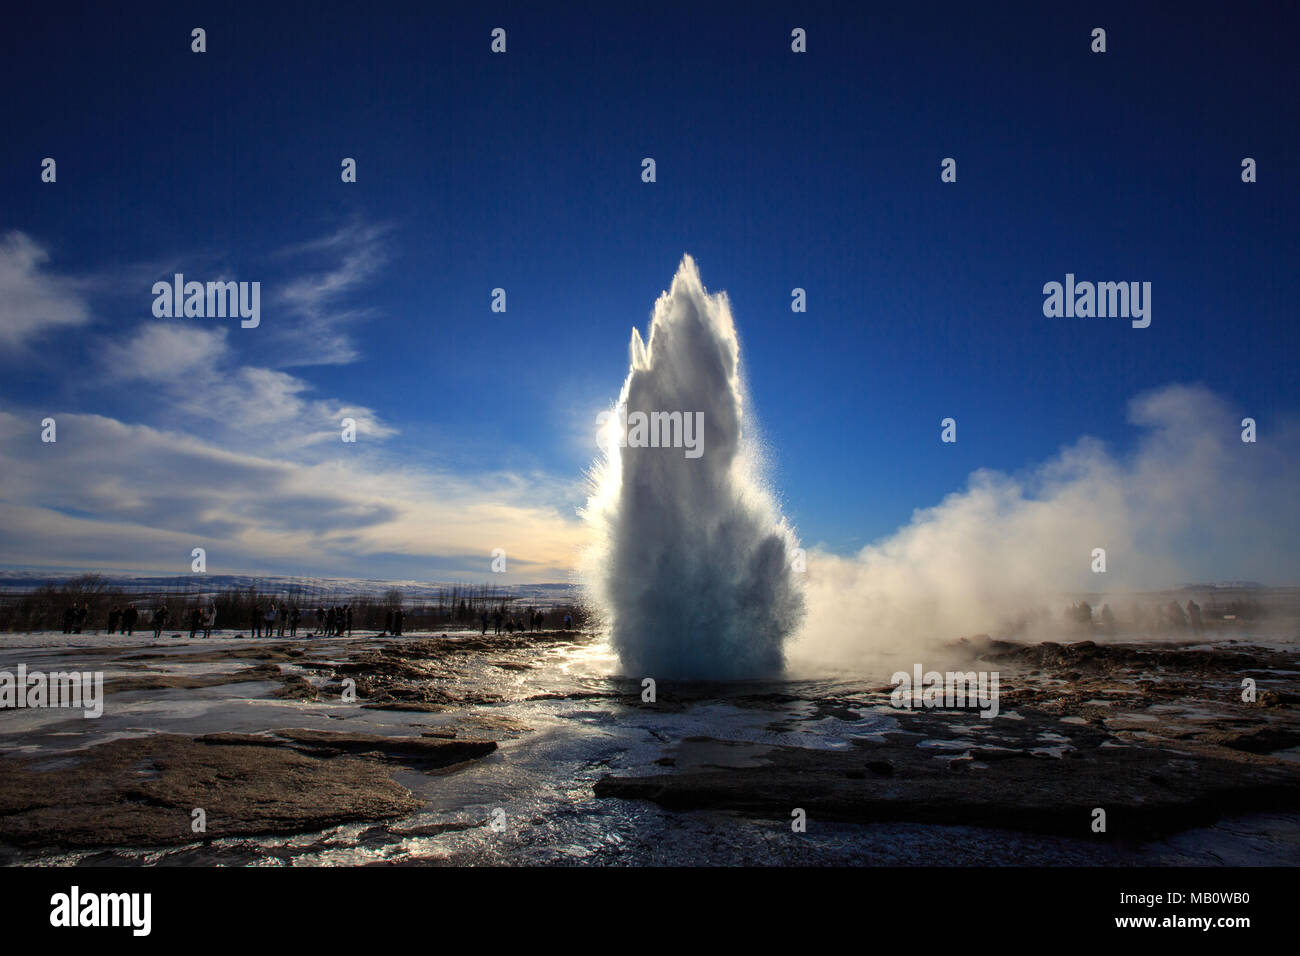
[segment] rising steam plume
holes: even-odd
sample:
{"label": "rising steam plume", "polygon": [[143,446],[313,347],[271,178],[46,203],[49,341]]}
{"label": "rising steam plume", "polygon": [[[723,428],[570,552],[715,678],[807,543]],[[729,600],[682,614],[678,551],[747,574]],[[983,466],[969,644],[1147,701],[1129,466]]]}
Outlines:
{"label": "rising steam plume", "polygon": [[[1131,451],[1120,454],[1094,438],[1083,437],[1038,466],[1015,475],[989,470],[975,471],[966,488],[915,512],[909,524],[848,558],[809,549],[806,590],[809,613],[788,654],[792,672],[806,674],[833,670],[869,671],[883,659],[936,660],[960,637],[982,633],[1020,640],[1098,640],[1142,630],[1137,609],[1173,600],[1148,593],[1192,583],[1240,580],[1293,585],[1300,581],[1300,471],[1296,466],[1300,432],[1293,421],[1273,419],[1257,442],[1242,442],[1242,413],[1204,386],[1174,384],[1138,394],[1128,403],[1128,419],[1140,436]],[[1097,607],[1109,603],[1122,626],[1115,632],[1079,629],[1064,613],[1073,599],[1085,596]],[[1095,548],[1106,549],[1106,572],[1095,573],[1092,555]]]}

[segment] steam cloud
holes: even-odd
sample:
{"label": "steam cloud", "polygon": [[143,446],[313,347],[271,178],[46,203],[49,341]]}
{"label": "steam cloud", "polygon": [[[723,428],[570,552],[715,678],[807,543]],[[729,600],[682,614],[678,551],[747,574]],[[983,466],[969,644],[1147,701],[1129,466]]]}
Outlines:
{"label": "steam cloud", "polygon": [[[965,490],[915,514],[906,527],[848,559],[814,551],[808,555],[808,617],[790,652],[791,669],[803,673],[869,667],[884,656],[936,654],[942,644],[976,633],[1044,639],[1063,637],[1063,611],[1071,594],[1100,594],[1121,613],[1141,592],[1229,578],[1293,584],[1300,575],[1297,541],[1300,488],[1295,465],[1298,433],[1293,423],[1276,423],[1254,443],[1241,442],[1241,418],[1223,400],[1202,386],[1171,385],[1138,396],[1129,403],[1129,422],[1146,430],[1132,455],[1120,459],[1095,439],[1083,438],[1025,477],[976,471]],[[1106,574],[1091,572],[1092,548],[1106,549]]]}
{"label": "steam cloud", "polygon": [[[647,343],[634,328],[630,345],[630,369],[616,411],[602,437],[603,454],[593,473],[593,490],[583,516],[595,532],[596,543],[584,560],[583,579],[588,600],[603,617],[626,674],[671,678],[735,679],[777,675],[784,667],[784,642],[800,622],[804,603],[790,565],[794,538],[763,483],[751,427],[746,434],[744,386],[739,372],[739,344],[726,296],[706,293],[692,257],[684,256],[669,290],[656,301]],[[619,446],[619,420],[637,413],[703,413],[703,456],[689,459],[680,448]]]}

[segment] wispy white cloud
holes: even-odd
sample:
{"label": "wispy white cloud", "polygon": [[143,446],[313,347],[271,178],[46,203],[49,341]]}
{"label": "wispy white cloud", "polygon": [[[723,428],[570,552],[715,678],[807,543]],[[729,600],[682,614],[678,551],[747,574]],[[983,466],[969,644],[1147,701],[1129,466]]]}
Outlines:
{"label": "wispy white cloud", "polygon": [[19,349],[47,332],[83,326],[90,321],[91,314],[83,295],[83,284],[80,280],[56,275],[45,268],[50,259],[49,252],[23,232],[13,230],[0,238],[0,347]]}
{"label": "wispy white cloud", "polygon": [[218,426],[224,440],[238,447],[251,443],[281,450],[304,447],[327,441],[340,442],[343,418],[354,419],[359,436],[370,442],[397,434],[372,409],[329,398],[310,398],[311,384],[279,369],[238,364],[227,329],[178,324],[172,319],[138,325],[127,340],[111,344],[104,350],[104,370],[110,380],[128,384],[141,383],[161,392],[167,414]]}
{"label": "wispy white cloud", "polygon": [[230,352],[225,328],[204,328],[199,326],[178,324],[173,321],[148,322],[136,328],[126,340],[108,342],[102,357],[106,370],[114,380],[156,383],[185,383],[197,376],[206,381],[211,369],[227,360]]}
{"label": "wispy white cloud", "polygon": [[279,323],[276,356],[278,365],[344,364],[355,360],[358,352],[345,326],[373,315],[369,308],[347,306],[348,296],[374,277],[385,263],[387,256],[382,239],[388,227],[372,224],[352,223],[325,237],[281,250],[282,258],[327,258],[333,263],[330,267],[302,275],[283,284],[275,300],[292,318],[292,323]]}

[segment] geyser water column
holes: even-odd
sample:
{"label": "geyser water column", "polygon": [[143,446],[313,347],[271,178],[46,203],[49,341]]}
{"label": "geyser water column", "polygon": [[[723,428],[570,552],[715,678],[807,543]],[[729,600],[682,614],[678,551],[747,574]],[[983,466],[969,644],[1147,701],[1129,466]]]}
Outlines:
{"label": "geyser water column", "polygon": [[[784,643],[803,616],[802,592],[791,566],[795,539],[762,480],[751,422],[748,429],[736,331],[725,294],[708,295],[691,256],[684,256],[669,290],[657,299],[646,343],[634,328],[630,345],[630,368],[615,409],[601,435],[602,455],[592,474],[593,487],[584,514],[596,541],[584,557],[582,578],[587,599],[602,617],[628,677],[734,679],[773,676],[784,668]],[[703,423],[698,448],[682,447],[677,419]]]}

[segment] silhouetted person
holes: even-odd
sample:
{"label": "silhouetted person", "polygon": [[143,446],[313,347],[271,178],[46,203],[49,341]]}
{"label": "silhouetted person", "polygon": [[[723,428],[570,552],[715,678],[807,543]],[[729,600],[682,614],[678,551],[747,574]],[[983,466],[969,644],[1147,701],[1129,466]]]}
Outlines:
{"label": "silhouetted person", "polygon": [[190,639],[193,640],[202,624],[202,612],[198,606],[191,609],[189,617],[190,619]]}
{"label": "silhouetted person", "polygon": [[1202,632],[1202,619],[1201,608],[1193,600],[1189,599],[1187,603],[1187,613],[1193,629],[1198,634]]}
{"label": "silhouetted person", "polygon": [[396,636],[401,636],[402,634],[404,622],[404,612],[400,607],[394,611],[394,622],[396,629]]}
{"label": "silhouetted person", "polygon": [[484,611],[480,613],[481,629],[481,634],[485,636],[489,620],[488,612]]}
{"label": "silhouetted person", "polygon": [[290,637],[296,637],[296,632],[300,619],[300,612],[298,607],[294,606],[290,611],[289,616]]}
{"label": "silhouetted person", "polygon": [[108,628],[107,633],[111,635],[117,629],[119,621],[121,617],[121,610],[117,605],[113,605],[108,616]]}
{"label": "silhouetted person", "polygon": [[251,626],[252,632],[251,636],[256,638],[261,636],[262,616],[260,605],[254,604],[252,608],[252,622]]}
{"label": "silhouetted person", "polygon": [[138,619],[138,611],[133,603],[129,603],[123,614],[122,621],[122,629],[125,634],[131,635]]}
{"label": "silhouetted person", "polygon": [[169,613],[165,606],[158,606],[155,610],[153,616],[154,635],[155,639],[159,638],[168,621]]}
{"label": "silhouetted person", "polygon": [[209,638],[213,629],[215,628],[216,618],[216,611],[215,604],[210,604],[204,619],[204,637]]}
{"label": "silhouetted person", "polygon": [[274,629],[276,614],[276,607],[274,603],[268,604],[264,616],[264,627],[265,637],[270,638],[274,636]]}
{"label": "silhouetted person", "polygon": [[495,633],[497,635],[501,635],[503,614],[499,609],[494,613],[493,618]]}
{"label": "silhouetted person", "polygon": [[347,605],[345,608],[345,612],[347,636],[351,637],[353,625],[353,609],[351,605]]}

